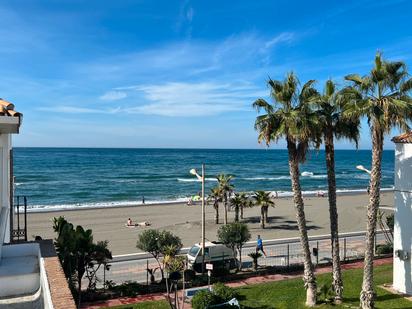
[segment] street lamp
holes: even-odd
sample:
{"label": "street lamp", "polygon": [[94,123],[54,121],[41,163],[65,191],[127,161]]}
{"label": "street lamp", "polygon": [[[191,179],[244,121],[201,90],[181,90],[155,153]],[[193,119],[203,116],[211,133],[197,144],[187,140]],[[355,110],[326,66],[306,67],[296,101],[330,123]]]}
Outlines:
{"label": "street lamp", "polygon": [[202,194],[201,198],[202,218],[201,223],[202,221],[202,228],[201,243],[202,263],[202,274],[204,273],[204,269],[205,249],[205,196],[204,192],[205,182],[205,164],[202,164],[202,172],[201,176],[197,173],[196,169],[191,169],[189,173],[197,177],[197,179],[201,181],[202,185],[201,186],[201,194]]}
{"label": "street lamp", "polygon": [[357,169],[365,172],[369,174],[370,176],[371,172],[371,171],[367,169],[362,165],[357,165],[356,167]]}

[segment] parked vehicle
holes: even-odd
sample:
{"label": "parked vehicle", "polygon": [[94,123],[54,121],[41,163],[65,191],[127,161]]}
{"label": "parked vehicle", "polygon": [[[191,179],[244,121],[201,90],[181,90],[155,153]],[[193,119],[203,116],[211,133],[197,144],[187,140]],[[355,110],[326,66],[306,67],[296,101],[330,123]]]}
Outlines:
{"label": "parked vehicle", "polygon": [[[204,262],[209,264],[213,264],[213,271],[224,268],[224,269],[229,270],[237,269],[238,261],[235,256],[235,252],[231,249],[227,247],[223,244],[218,242],[205,242],[205,253]],[[188,263],[188,267],[199,273],[202,272],[202,265],[203,259],[201,249],[201,245],[202,244],[198,243],[193,245],[187,254]]]}

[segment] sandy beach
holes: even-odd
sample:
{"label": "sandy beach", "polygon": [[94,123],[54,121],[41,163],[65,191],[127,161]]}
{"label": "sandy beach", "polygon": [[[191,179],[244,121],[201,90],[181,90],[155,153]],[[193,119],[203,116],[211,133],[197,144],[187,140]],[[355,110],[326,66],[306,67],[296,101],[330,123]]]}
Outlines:
{"label": "sandy beach", "polygon": [[[75,225],[79,225],[93,230],[94,240],[109,240],[109,246],[114,255],[133,253],[139,251],[136,247],[137,235],[146,229],[151,228],[168,230],[182,238],[184,246],[189,246],[200,240],[200,225],[201,209],[200,205],[189,206],[183,204],[162,204],[142,206],[116,207],[101,209],[88,209],[52,212],[28,213],[28,234],[30,239],[39,234],[43,239],[55,237],[52,227],[52,218],[58,216],[63,216]],[[260,209],[257,207],[245,209],[243,222],[248,223],[253,239],[259,234],[265,239],[272,239],[298,236],[298,230],[295,220],[292,198],[280,198],[275,200],[276,207],[269,209],[269,223],[263,231],[259,226],[259,219]],[[368,198],[366,194],[338,195],[339,226],[340,232],[349,232],[365,230],[366,208]],[[328,202],[327,198],[317,197],[304,197],[309,235],[329,234],[329,221]],[[215,225],[214,220],[214,208],[209,204],[206,208],[206,239],[215,240],[217,228],[223,223],[223,206],[220,207],[220,225]],[[393,207],[393,192],[383,192],[381,196],[381,206],[384,210],[388,207]],[[149,221],[152,227],[144,227],[128,228],[124,225],[129,217],[135,222]],[[228,212],[229,222],[233,221],[234,212]]]}

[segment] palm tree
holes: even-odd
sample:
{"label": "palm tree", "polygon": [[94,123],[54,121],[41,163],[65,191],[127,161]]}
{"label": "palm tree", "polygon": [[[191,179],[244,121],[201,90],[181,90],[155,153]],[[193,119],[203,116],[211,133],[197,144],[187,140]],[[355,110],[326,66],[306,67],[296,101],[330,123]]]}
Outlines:
{"label": "palm tree", "polygon": [[253,196],[255,206],[260,206],[261,208],[261,213],[260,224],[261,228],[265,229],[265,223],[269,222],[268,221],[267,219],[268,209],[271,205],[272,207],[276,204],[271,200],[270,193],[263,191],[256,191]]}
{"label": "palm tree", "polygon": [[235,215],[234,222],[239,222],[239,213],[241,209],[243,209],[244,206],[247,201],[245,198],[245,195],[243,194],[236,193],[229,201],[231,207],[234,208],[235,212]]}
{"label": "palm tree", "polygon": [[212,201],[213,202],[213,206],[215,210],[215,224],[219,224],[219,202],[221,202],[221,193],[218,186],[214,188],[212,188],[211,191],[210,195],[208,196],[208,200]]}
{"label": "palm tree", "polygon": [[232,176],[223,174],[221,174],[217,176],[217,178],[219,186],[219,190],[221,194],[221,197],[223,201],[224,205],[224,224],[228,224],[227,215],[228,205],[228,201],[234,189],[234,187],[232,183],[231,185]]}
{"label": "palm tree", "polygon": [[244,217],[244,208],[254,206],[250,204],[253,202],[250,200],[246,194],[246,193],[243,192],[239,194],[240,197],[243,201],[240,208],[240,219],[243,219]]}
{"label": "palm tree", "polygon": [[317,287],[308,239],[304,207],[300,183],[299,163],[304,162],[306,158],[306,155],[313,132],[316,127],[316,116],[311,112],[307,102],[316,92],[313,87],[314,81],[312,80],[305,83],[299,92],[299,82],[297,78],[293,73],[289,73],[286,77],[284,81],[269,80],[270,94],[273,100],[273,105],[263,99],[259,99],[254,102],[253,106],[259,111],[263,110],[266,113],[258,116],[255,122],[255,128],[259,133],[258,142],[264,140],[268,146],[273,141],[277,142],[280,138],[285,137],[287,143],[289,167],[298,227],[300,234],[300,239],[303,250],[304,260],[304,285],[306,289],[306,306],[314,306],[316,303],[317,293]]}
{"label": "palm tree", "polygon": [[384,138],[384,134],[390,132],[395,127],[405,130],[409,130],[408,123],[412,116],[412,101],[409,94],[412,88],[412,79],[408,79],[408,74],[404,62],[391,62],[383,60],[382,56],[379,52],[376,54],[374,66],[369,75],[363,76],[356,74],[351,74],[344,78],[352,83],[345,91],[347,94],[352,95],[356,102],[353,106],[346,111],[347,115],[356,117],[361,116],[366,116],[370,127],[372,138],[372,164],[370,180],[370,188],[369,201],[367,209],[367,227],[363,282],[360,297],[361,307],[365,309],[374,308],[374,301],[376,297],[373,286],[373,274],[374,240],[376,229],[377,215],[380,199],[381,164]]}
{"label": "palm tree", "polygon": [[336,201],[336,184],[335,169],[334,146],[334,138],[347,138],[354,141],[357,144],[359,137],[359,129],[360,123],[359,118],[347,118],[343,116],[343,109],[348,106],[347,97],[336,90],[336,85],[332,80],[328,80],[325,85],[323,94],[319,94],[313,97],[311,101],[315,103],[317,108],[316,111],[318,116],[319,126],[320,130],[315,132],[320,133],[325,145],[325,157],[328,179],[328,194],[330,221],[332,256],[332,269],[333,279],[332,284],[335,294],[335,300],[338,304],[342,301],[343,285],[340,263],[339,248],[338,215]]}

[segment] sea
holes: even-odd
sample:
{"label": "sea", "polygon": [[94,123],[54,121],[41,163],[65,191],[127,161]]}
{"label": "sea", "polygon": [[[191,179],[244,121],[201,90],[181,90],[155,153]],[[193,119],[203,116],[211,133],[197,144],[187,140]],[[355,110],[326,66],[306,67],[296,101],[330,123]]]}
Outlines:
{"label": "sea", "polygon": [[[257,190],[276,191],[279,196],[291,196],[291,189],[286,150],[264,149],[249,150],[211,149],[136,149],[62,148],[16,148],[14,150],[15,195],[27,196],[29,211],[45,211],[69,209],[84,207],[99,207],[136,205],[145,204],[183,202],[191,196],[198,194],[201,188],[200,181],[188,172],[195,167],[200,173],[201,163],[205,164],[206,194],[217,184],[216,175],[222,173],[232,175],[236,191],[249,192]],[[338,192],[345,193],[366,191],[370,175],[356,169],[356,165],[363,165],[369,169],[371,164],[371,150],[337,150],[335,154],[336,166],[336,177]],[[324,151],[313,151],[308,154],[307,161],[300,167],[302,188],[306,195],[327,190],[327,180]],[[388,150],[383,152],[382,177],[382,188],[393,188],[394,180],[394,150]]]}

